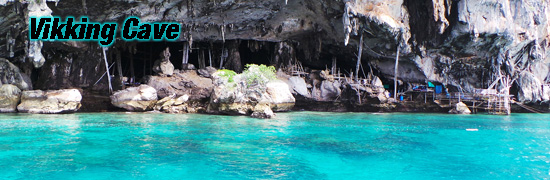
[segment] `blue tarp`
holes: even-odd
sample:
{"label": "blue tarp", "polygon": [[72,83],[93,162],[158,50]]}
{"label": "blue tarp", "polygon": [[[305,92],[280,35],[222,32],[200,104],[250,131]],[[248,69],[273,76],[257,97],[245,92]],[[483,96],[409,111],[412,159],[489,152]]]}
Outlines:
{"label": "blue tarp", "polygon": [[442,93],[442,89],[443,89],[442,85],[438,85],[436,86],[435,87],[435,93],[437,94],[441,94]]}

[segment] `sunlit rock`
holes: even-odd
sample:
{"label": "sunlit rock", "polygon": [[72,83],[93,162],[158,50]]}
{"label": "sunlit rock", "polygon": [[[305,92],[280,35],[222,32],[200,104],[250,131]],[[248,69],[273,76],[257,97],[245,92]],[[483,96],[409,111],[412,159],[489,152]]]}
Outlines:
{"label": "sunlit rock", "polygon": [[21,97],[21,103],[17,107],[18,112],[30,113],[65,113],[76,112],[81,106],[82,95],[79,90],[75,89],[63,89],[61,90],[53,90],[43,91],[39,90],[23,91]]}
{"label": "sunlit rock", "polygon": [[16,112],[17,106],[19,103],[21,94],[21,90],[14,85],[8,84],[4,84],[0,86],[0,113],[3,113]]}
{"label": "sunlit rock", "polygon": [[116,92],[110,96],[111,102],[115,107],[123,108],[129,111],[146,111],[151,110],[157,101],[158,97],[157,96],[157,91],[153,87],[145,85],[141,85],[137,87],[132,87],[122,90]]}

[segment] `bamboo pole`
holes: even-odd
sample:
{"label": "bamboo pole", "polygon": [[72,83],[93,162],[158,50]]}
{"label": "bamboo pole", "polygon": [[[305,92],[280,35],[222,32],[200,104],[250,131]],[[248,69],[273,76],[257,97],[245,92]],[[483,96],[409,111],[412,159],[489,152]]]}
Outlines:
{"label": "bamboo pole", "polygon": [[184,65],[188,64],[189,48],[189,44],[185,42],[184,41],[183,54],[182,63],[182,67],[183,69]]}
{"label": "bamboo pole", "polygon": [[102,48],[103,52],[104,59],[106,70],[107,76],[109,77],[107,77],[109,85],[109,93],[112,93],[113,87],[112,89],[111,78],[109,70],[107,58],[106,54],[105,50],[106,52],[106,48]]}

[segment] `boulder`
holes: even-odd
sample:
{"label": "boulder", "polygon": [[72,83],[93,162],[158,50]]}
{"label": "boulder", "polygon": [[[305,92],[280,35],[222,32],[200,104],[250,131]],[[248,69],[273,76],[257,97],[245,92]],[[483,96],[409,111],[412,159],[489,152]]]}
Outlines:
{"label": "boulder", "polygon": [[138,87],[133,87],[123,90],[115,92],[114,94],[110,96],[111,102],[114,106],[118,107],[123,108],[129,111],[144,111],[151,110],[157,101],[158,95],[157,97],[157,92],[153,87],[146,85],[141,85]]}
{"label": "boulder", "polygon": [[80,108],[81,104],[82,97],[80,91],[76,89],[64,89],[60,90],[54,90],[44,91],[40,90],[22,91],[21,102],[17,107],[18,112],[30,113],[65,113],[76,112]]}
{"label": "boulder", "polygon": [[19,104],[21,93],[21,91],[17,86],[9,84],[5,84],[0,86],[0,113],[7,113],[16,112],[17,105]]}
{"label": "boulder", "polygon": [[210,102],[206,112],[221,114],[248,115],[253,115],[254,117],[269,118],[273,116],[273,111],[287,111],[292,109],[295,103],[295,99],[290,91],[289,87],[285,82],[278,80],[269,80],[266,84],[260,83],[250,86],[247,83],[246,77],[241,74],[235,75],[231,77],[231,83],[226,75],[219,76],[222,72],[218,72],[213,75],[215,86],[210,97]]}
{"label": "boulder", "polygon": [[248,89],[241,79],[241,75],[235,75],[233,78],[233,82],[229,82],[228,80],[223,77],[218,76],[218,72],[213,75],[215,80],[215,85],[210,97],[210,101],[207,110],[210,113],[221,114],[242,115],[246,115],[250,113],[252,109],[259,99],[258,94],[261,95],[261,93],[253,91],[257,88],[252,88]]}
{"label": "boulder", "polygon": [[310,93],[309,93],[305,79],[297,76],[293,76],[288,79],[288,85],[292,91],[292,93],[301,95],[308,98],[311,97]]}
{"label": "boulder", "polygon": [[468,109],[467,105],[462,102],[458,102],[460,103],[455,104],[453,108],[448,112],[451,114],[471,114],[471,112],[469,108]]}
{"label": "boulder", "polygon": [[196,66],[195,68],[194,64],[182,64],[182,70],[196,70]]}
{"label": "boulder", "polygon": [[154,62],[153,70],[161,75],[163,75],[172,76],[174,72],[174,67],[172,63],[170,61],[170,56],[171,56],[169,48],[167,47],[165,50],[160,53],[160,57],[162,58]]}
{"label": "boulder", "polygon": [[28,76],[21,72],[19,68],[7,60],[2,58],[0,58],[0,85],[5,84],[12,84],[16,86],[20,89],[23,90],[31,90],[32,88],[32,83],[30,82],[30,78],[28,78]]}
{"label": "boulder", "polygon": [[268,104],[269,103],[259,103],[254,107],[253,112],[251,115],[251,117],[258,118],[266,119],[271,118],[275,115],[272,110]]}
{"label": "boulder", "polygon": [[201,77],[210,78],[212,77],[212,73],[213,75],[217,70],[216,68],[209,66],[208,67],[201,69],[197,70],[198,73]]}
{"label": "boulder", "polygon": [[162,111],[160,110],[166,109],[170,107],[175,103],[175,98],[174,100],[175,95],[173,95],[161,99],[156,102],[153,108],[153,110],[158,111]]}
{"label": "boulder", "polygon": [[332,82],[328,80],[324,80],[321,84],[320,89],[320,100],[322,100],[327,101],[336,99],[341,94],[340,83],[337,81]]}
{"label": "boulder", "polygon": [[278,81],[272,81],[266,84],[267,88],[266,92],[267,92],[269,98],[268,102],[271,108],[271,110],[278,112],[283,111],[290,111],[294,106],[296,101],[289,89],[289,86],[285,83],[281,81],[277,80]]}
{"label": "boulder", "polygon": [[162,61],[160,64],[160,69],[163,75],[164,74],[170,76],[172,76],[174,72],[174,68],[173,64],[169,61]]}

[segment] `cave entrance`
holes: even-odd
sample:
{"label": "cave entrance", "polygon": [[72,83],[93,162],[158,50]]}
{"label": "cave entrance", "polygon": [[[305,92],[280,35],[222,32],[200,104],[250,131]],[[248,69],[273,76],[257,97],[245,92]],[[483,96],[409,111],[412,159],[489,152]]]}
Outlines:
{"label": "cave entrance", "polygon": [[[128,77],[128,82],[141,82],[143,77],[156,74],[153,70],[154,63],[161,58],[160,54],[167,48],[169,48],[170,54],[170,61],[174,66],[175,69],[183,69],[184,46],[189,42],[184,41],[182,42],[138,42],[134,44],[122,43],[118,43],[114,46],[110,48],[107,57],[111,63],[117,61],[117,53],[120,53],[120,58],[122,73],[123,77]],[[212,42],[204,41],[199,42],[195,41],[190,48],[188,54],[188,64],[191,64],[198,69],[210,66],[217,68],[223,68],[229,63],[230,59],[234,54],[227,52],[237,52],[239,56],[237,60],[241,62],[241,70],[247,64],[256,64],[273,65],[272,60],[275,42],[268,42],[248,40],[233,40],[240,43],[236,47],[230,46],[228,42],[216,41]],[[117,76],[120,74],[115,64],[110,70],[113,75]],[[223,67],[219,67],[223,60]]]}
{"label": "cave entrance", "polygon": [[240,42],[239,48],[239,52],[243,68],[248,64],[256,64],[261,65],[259,64],[270,65],[274,65],[272,61],[272,54],[271,50],[273,49],[275,43],[249,40],[245,40]]}
{"label": "cave entrance", "polygon": [[[129,82],[134,77],[134,82],[139,82],[143,77],[156,74],[153,70],[154,63],[161,58],[160,54],[167,48],[169,48],[170,54],[170,61],[174,66],[175,69],[182,69],[183,63],[183,53],[184,45],[189,42],[141,42],[135,44],[135,52],[130,45],[129,47],[121,47],[126,44],[114,46],[116,49],[112,52],[119,51],[121,55],[122,76],[128,77]],[[193,64],[196,68],[200,68],[199,58],[205,58],[205,62],[204,66],[210,66],[211,64],[220,63],[214,59],[216,59],[213,53],[218,51],[211,50],[211,43],[195,42],[189,51],[188,58],[188,64]],[[108,57],[112,63],[117,58],[115,53],[109,53]],[[111,68],[111,72],[115,75],[118,75],[116,68]]]}

